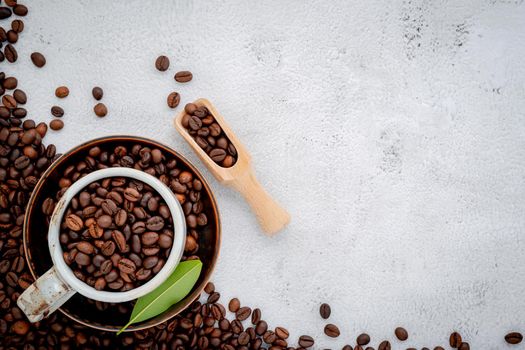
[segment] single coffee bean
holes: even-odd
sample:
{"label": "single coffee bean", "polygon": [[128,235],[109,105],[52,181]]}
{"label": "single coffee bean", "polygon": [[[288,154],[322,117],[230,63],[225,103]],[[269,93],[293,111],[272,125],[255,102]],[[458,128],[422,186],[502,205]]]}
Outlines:
{"label": "single coffee bean", "polygon": [[80,231],[84,226],[83,222],[81,218],[74,214],[71,214],[67,216],[65,222],[67,226],[70,230],[76,231]]}
{"label": "single coffee bean", "polygon": [[259,308],[255,308],[253,311],[251,316],[251,320],[252,324],[256,325],[261,319],[261,310]]}
{"label": "single coffee bean", "polygon": [[99,117],[104,117],[107,115],[108,111],[106,106],[102,103],[99,103],[94,106],[94,113]]}
{"label": "single coffee bean", "polygon": [[18,19],[11,21],[11,27],[15,32],[20,33],[24,30],[24,22]]}
{"label": "single coffee bean", "polygon": [[92,94],[93,96],[97,101],[102,99],[103,95],[103,89],[97,86],[92,89]]}
{"label": "single coffee bean", "polygon": [[356,342],[359,345],[363,346],[367,345],[370,341],[370,338],[368,334],[364,333],[362,333],[357,337]]}
{"label": "single coffee bean", "polygon": [[18,40],[18,33],[12,30],[9,30],[6,34],[7,41],[10,43],[16,43]]}
{"label": "single coffee bean", "polygon": [[155,64],[156,69],[160,71],[164,71],[168,70],[170,63],[169,58],[166,56],[161,55],[156,59]]}
{"label": "single coffee bean", "polygon": [[202,126],[202,122],[199,118],[195,116],[191,116],[188,123],[189,127],[193,130],[197,130]]}
{"label": "single coffee bean", "polygon": [[17,89],[13,92],[13,96],[15,100],[16,100],[18,104],[25,104],[27,101],[27,97],[24,91],[20,90],[21,89]]}
{"label": "single coffee bean", "polygon": [[18,56],[18,54],[15,48],[12,44],[8,44],[4,49],[4,55],[8,62],[13,63],[17,60]]}
{"label": "single coffee bean", "polygon": [[6,95],[2,96],[2,104],[6,107],[10,109],[13,109],[17,107],[17,103],[13,96],[9,95]]}
{"label": "single coffee bean", "polygon": [[460,334],[458,332],[454,332],[450,335],[449,339],[449,343],[452,348],[458,348],[462,342],[462,338]]}
{"label": "single coffee bean", "polygon": [[46,64],[46,60],[44,56],[39,52],[33,52],[30,57],[31,59],[31,60],[36,67],[41,68]]}
{"label": "single coffee bean", "polygon": [[169,94],[167,98],[167,103],[170,108],[175,108],[179,105],[180,101],[180,94],[177,92],[173,92]]}
{"label": "single coffee bean", "polygon": [[12,90],[16,88],[18,84],[18,80],[14,77],[6,77],[2,82],[2,87],[8,90]]}
{"label": "single coffee bean", "polygon": [[298,342],[299,346],[300,346],[304,348],[308,348],[313,346],[315,342],[314,343],[314,339],[310,336],[307,335],[303,335],[299,337],[299,341]]}
{"label": "single coffee bean", "polygon": [[331,307],[326,303],[322,303],[320,307],[320,314],[323,319],[327,319],[330,317],[331,313]]}
{"label": "single coffee bean", "polygon": [[334,338],[338,337],[340,334],[340,332],[337,326],[333,324],[327,324],[324,329],[324,333],[328,336]]}
{"label": "single coffee bean", "polygon": [[236,317],[239,321],[243,321],[247,319],[250,316],[251,312],[251,308],[247,307],[242,307],[238,309],[236,313]]}
{"label": "single coffee bean", "polygon": [[510,344],[517,344],[521,343],[523,339],[523,335],[521,333],[517,332],[512,332],[505,335],[505,341]]}
{"label": "single coffee bean", "polygon": [[24,5],[20,4],[18,4],[14,6],[13,11],[16,15],[21,16],[26,16],[28,12],[28,8]]}
{"label": "single coffee bean", "polygon": [[0,7],[0,20],[8,18],[12,15],[12,10],[7,7]]}
{"label": "single coffee bean", "polygon": [[192,73],[188,71],[180,71],[176,73],[174,78],[177,82],[184,83],[191,81],[193,76],[192,77]]}
{"label": "single coffee bean", "polygon": [[58,106],[53,106],[51,109],[51,114],[55,117],[59,118],[63,116],[64,114],[64,109]]}
{"label": "single coffee bean", "polygon": [[401,327],[397,327],[395,330],[395,336],[401,341],[406,341],[408,338],[408,333],[405,329]]}
{"label": "single coffee bean", "polygon": [[225,159],[226,155],[226,151],[224,149],[218,148],[214,148],[216,149],[211,150],[209,154],[210,157],[216,162],[221,162]]}
{"label": "single coffee bean", "polygon": [[288,330],[282,327],[276,327],[275,330],[275,334],[276,334],[278,338],[283,339],[287,339],[289,337],[289,333]]}
{"label": "single coffee bean", "polygon": [[136,265],[129,259],[123,258],[125,259],[121,259],[118,263],[118,267],[120,271],[130,274],[135,272],[136,268]]}
{"label": "single coffee bean", "polygon": [[68,96],[69,94],[69,89],[65,86],[61,86],[57,88],[56,88],[55,92],[55,96],[59,98],[64,98]]}
{"label": "single coffee bean", "polygon": [[56,130],[61,130],[64,126],[64,122],[62,120],[58,119],[55,119],[50,122],[49,127],[53,130],[58,131]]}
{"label": "single coffee bean", "polygon": [[460,350],[470,350],[470,348],[469,343],[465,342],[462,342],[458,348]]}
{"label": "single coffee bean", "polygon": [[[378,350],[391,350],[392,348],[389,341],[387,340],[383,340],[379,345]],[[421,350],[423,350],[422,348]]]}

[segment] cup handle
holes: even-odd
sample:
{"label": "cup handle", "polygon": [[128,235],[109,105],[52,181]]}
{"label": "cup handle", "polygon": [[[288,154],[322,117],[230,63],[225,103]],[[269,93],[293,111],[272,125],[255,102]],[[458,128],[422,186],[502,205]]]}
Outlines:
{"label": "cup handle", "polygon": [[60,276],[55,267],[53,267],[40,277],[21,294],[17,300],[17,304],[31,322],[37,322],[48,316],[61,306],[76,293]]}

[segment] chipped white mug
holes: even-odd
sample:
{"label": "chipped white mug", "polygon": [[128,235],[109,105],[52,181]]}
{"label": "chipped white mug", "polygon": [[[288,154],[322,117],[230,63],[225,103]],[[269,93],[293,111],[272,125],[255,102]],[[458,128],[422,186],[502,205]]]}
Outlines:
{"label": "chipped white mug", "polygon": [[[54,266],[40,277],[20,295],[17,301],[18,306],[28,318],[30,322],[37,322],[54,312],[77,292],[88,298],[99,301],[117,303],[136,299],[154,290],[170,276],[180,261],[184,250],[186,235],[186,228],[185,217],[181,205],[168,187],[158,179],[142,171],[130,168],[114,167],[95,171],[81,178],[70,186],[56,205],[50,221],[48,235],[48,246]],[[172,248],[164,266],[153,278],[146,283],[129,291],[119,292],[99,291],[78,279],[63,258],[63,252],[59,240],[60,226],[66,210],[72,198],[92,182],[111,177],[125,177],[141,181],[152,187],[165,201],[171,213],[174,231]]]}

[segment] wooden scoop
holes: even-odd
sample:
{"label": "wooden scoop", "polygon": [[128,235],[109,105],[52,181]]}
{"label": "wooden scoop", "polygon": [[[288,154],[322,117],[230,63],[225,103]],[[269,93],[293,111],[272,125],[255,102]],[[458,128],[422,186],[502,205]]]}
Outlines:
{"label": "wooden scoop", "polygon": [[251,165],[251,156],[243,145],[229,127],[224,119],[209,101],[201,98],[194,102],[197,106],[206,106],[226,135],[237,149],[237,161],[232,167],[228,168],[223,167],[214,162],[195,141],[181,122],[184,115],[186,114],[184,110],[175,118],[174,123],[177,130],[190,145],[217,180],[221,183],[232,187],[242,194],[251,207],[257,218],[261,227],[267,235],[273,235],[289,223],[290,219],[288,212],[277,203],[265,190],[257,180]]}

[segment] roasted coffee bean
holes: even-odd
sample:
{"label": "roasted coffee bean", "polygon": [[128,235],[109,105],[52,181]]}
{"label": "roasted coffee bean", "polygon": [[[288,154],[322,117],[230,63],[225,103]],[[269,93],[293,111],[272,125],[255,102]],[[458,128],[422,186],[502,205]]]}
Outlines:
{"label": "roasted coffee bean", "polygon": [[27,97],[24,91],[20,90],[21,89],[17,89],[13,92],[13,96],[15,100],[16,100],[18,104],[25,104],[27,101]]}
{"label": "roasted coffee bean", "polygon": [[191,81],[193,76],[192,77],[192,73],[188,71],[180,71],[176,73],[174,77],[177,82],[184,83]]}
{"label": "roasted coffee bean", "polygon": [[240,308],[239,308],[235,314],[236,314],[236,318],[240,321],[243,321],[247,319],[251,314],[251,309],[248,307],[242,307]]}
{"label": "roasted coffee bean", "polygon": [[340,334],[339,328],[336,325],[332,324],[327,324],[324,329],[324,333],[328,336],[334,338],[338,337]]}
{"label": "roasted coffee bean", "polygon": [[64,126],[64,122],[62,120],[58,119],[55,119],[50,122],[49,127],[53,130],[58,131],[56,130],[61,130]]}
{"label": "roasted coffee bean", "polygon": [[6,33],[7,41],[10,43],[16,43],[18,40],[18,33],[12,30],[10,30]]}
{"label": "roasted coffee bean", "polygon": [[470,348],[469,343],[465,342],[463,342],[459,345],[458,349],[461,350],[470,350]]}
{"label": "roasted coffee bean", "polygon": [[18,84],[18,80],[14,77],[6,77],[2,82],[2,86],[3,88],[8,90],[12,90],[16,88]]}
{"label": "roasted coffee bean", "polygon": [[9,18],[12,14],[12,10],[7,7],[0,7],[0,20],[3,19]]}
{"label": "roasted coffee bean", "polygon": [[298,342],[299,346],[300,346],[304,348],[308,348],[313,346],[315,342],[314,343],[314,339],[310,336],[307,335],[303,335],[299,337],[299,341]]}
{"label": "roasted coffee bean", "polygon": [[2,104],[6,107],[10,109],[13,109],[17,107],[17,103],[13,96],[9,95],[6,95],[2,96]]}
{"label": "roasted coffee bean", "polygon": [[94,107],[94,114],[95,112],[96,116],[101,117],[101,118],[106,116],[108,112],[107,107],[102,103],[97,103]]}
{"label": "roasted coffee bean", "polygon": [[53,116],[58,118],[63,117],[64,113],[64,109],[58,106],[53,106],[51,109],[51,113]]}
{"label": "roasted coffee bean", "polygon": [[21,16],[26,16],[28,12],[28,8],[24,5],[20,4],[18,4],[14,6],[13,11],[16,15]]}
{"label": "roasted coffee bean", "polygon": [[59,86],[61,87],[56,88],[55,92],[55,96],[59,98],[64,98],[68,96],[69,95],[69,91],[68,87],[64,86]]}
{"label": "roasted coffee bean", "polygon": [[361,333],[356,339],[356,343],[361,346],[365,346],[366,345],[370,342],[370,338],[368,334],[364,333]]}
{"label": "roasted coffee bean", "polygon": [[12,44],[8,44],[4,49],[4,55],[8,62],[13,63],[18,59],[18,54],[15,48]]}
{"label": "roasted coffee bean", "polygon": [[179,105],[180,101],[180,94],[177,92],[173,92],[169,94],[167,98],[167,103],[170,108],[175,108]]}
{"label": "roasted coffee bean", "polygon": [[326,303],[322,303],[320,307],[320,314],[323,319],[327,319],[330,317],[331,313],[331,307]]}
{"label": "roasted coffee bean", "polygon": [[160,71],[164,71],[168,70],[170,63],[169,59],[167,56],[161,55],[156,59],[155,64],[156,69]]}
{"label": "roasted coffee bean", "polygon": [[523,339],[523,335],[521,333],[517,332],[512,332],[505,335],[505,341],[510,344],[517,344],[521,343]]}
{"label": "roasted coffee bean", "polygon": [[395,336],[401,341],[406,341],[408,338],[408,333],[405,329],[401,327],[397,327],[395,330]]}
{"label": "roasted coffee bean", "polygon": [[103,95],[103,89],[97,86],[92,89],[92,94],[95,99],[97,101],[102,99]]}
{"label": "roasted coffee bean", "polygon": [[23,21],[16,19],[11,22],[11,27],[15,32],[20,33],[24,30],[24,25]]}
{"label": "roasted coffee bean", "polygon": [[389,341],[385,340],[386,341],[383,341],[379,344],[378,349],[379,350],[391,350],[391,345]]}
{"label": "roasted coffee bean", "polygon": [[462,338],[460,334],[457,332],[452,332],[449,338],[449,343],[452,348],[458,348],[462,342]]}
{"label": "roasted coffee bean", "polygon": [[41,68],[46,64],[46,60],[44,56],[39,52],[33,52],[30,57],[31,57],[31,60],[36,67]]}

